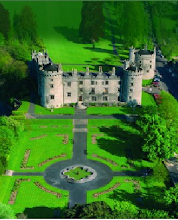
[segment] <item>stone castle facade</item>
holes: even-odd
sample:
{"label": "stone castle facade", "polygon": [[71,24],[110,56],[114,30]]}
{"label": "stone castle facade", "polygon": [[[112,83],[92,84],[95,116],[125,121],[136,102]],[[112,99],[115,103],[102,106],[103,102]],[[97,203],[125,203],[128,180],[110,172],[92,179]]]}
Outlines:
{"label": "stone castle facade", "polygon": [[61,64],[54,64],[49,57],[47,52],[40,52],[32,51],[32,62],[33,70],[36,73],[38,82],[38,92],[41,101],[41,105],[46,108],[58,108],[66,104],[82,102],[86,106],[90,103],[101,103],[116,104],[122,102],[141,105],[142,89],[142,79],[150,79],[154,77],[156,57],[156,50],[152,51],[146,49],[142,50],[135,50],[133,47],[129,49],[129,60],[124,62],[124,66],[120,72],[117,68],[113,67],[111,72],[102,72],[102,66],[99,66],[99,73],[89,71],[89,67],[86,67],[86,72],[79,72],[75,69],[70,72],[63,71]]}

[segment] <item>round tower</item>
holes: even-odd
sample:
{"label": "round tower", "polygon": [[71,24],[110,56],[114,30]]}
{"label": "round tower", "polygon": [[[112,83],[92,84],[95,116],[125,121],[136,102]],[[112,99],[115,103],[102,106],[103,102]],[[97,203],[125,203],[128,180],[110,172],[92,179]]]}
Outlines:
{"label": "round tower", "polygon": [[62,77],[63,71],[61,67],[61,65],[53,64],[54,63],[50,63],[46,65],[44,65],[39,69],[38,92],[40,96],[41,101],[41,105],[46,108],[59,108],[63,106],[63,82]]}
{"label": "round tower", "polygon": [[123,88],[122,101],[132,104],[134,104],[141,105],[142,89],[142,80],[143,70],[134,66],[131,66],[125,70],[124,71]]}
{"label": "round tower", "polygon": [[156,53],[154,49],[154,51],[146,50],[142,50],[138,51],[135,55],[135,61],[137,66],[141,66],[141,67],[143,70],[143,79],[152,79],[154,77],[155,69],[156,57]]}

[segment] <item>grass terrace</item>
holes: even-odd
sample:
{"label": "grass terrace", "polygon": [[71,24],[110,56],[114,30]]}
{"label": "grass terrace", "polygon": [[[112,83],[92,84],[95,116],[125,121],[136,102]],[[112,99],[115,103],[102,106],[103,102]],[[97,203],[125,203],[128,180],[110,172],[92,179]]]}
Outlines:
{"label": "grass terrace", "polygon": [[35,107],[35,113],[38,114],[54,115],[59,114],[72,114],[72,116],[75,112],[75,111],[74,107],[68,107],[54,108],[52,113],[51,110],[52,109],[48,109],[36,104]]}
{"label": "grass terrace", "polygon": [[163,192],[166,188],[164,181],[153,180],[151,176],[146,178],[140,177],[114,177],[111,182],[107,185],[101,188],[94,190],[88,191],[87,194],[87,203],[95,202],[96,201],[104,201],[114,209],[114,206],[117,210],[117,204],[122,201],[127,201],[141,208],[154,209],[164,208],[164,205],[162,199],[162,194]]}
{"label": "grass terrace", "polygon": [[87,114],[98,114],[105,115],[120,114],[134,114],[133,110],[131,109],[133,108],[127,107],[88,107],[87,110]]}
{"label": "grass terrace", "polygon": [[144,87],[152,84],[153,80],[154,79],[150,79],[148,80],[142,80],[142,86]]}
{"label": "grass terrace", "polygon": [[[25,130],[22,134],[19,141],[14,145],[12,152],[9,158],[8,169],[16,171],[28,171],[25,169],[21,169],[23,158],[24,160],[25,154],[28,159],[27,163],[24,167],[31,167],[30,171],[44,171],[45,168],[56,161],[67,159],[70,159],[72,156],[72,143],[73,135],[72,130],[73,126],[72,124],[72,120],[50,120],[48,119],[44,120],[37,119],[33,120],[24,120],[25,126]],[[49,159],[48,158],[55,158],[43,164],[43,166],[39,166],[39,164]],[[67,156],[60,157],[55,159],[56,156],[65,155]]]}
{"label": "grass terrace", "polygon": [[71,169],[70,171],[64,173],[64,174],[69,176],[69,178],[74,178],[74,180],[81,180],[81,179],[86,177],[92,174],[90,173],[92,172],[88,172],[80,167],[76,167],[75,169]]}
{"label": "grass terrace", "polygon": [[152,163],[146,160],[141,150],[141,143],[142,139],[139,132],[136,127],[132,124],[127,123],[126,121],[114,119],[103,119],[99,120],[95,119],[90,119],[92,120],[88,120],[88,126],[87,147],[88,159],[96,160],[106,164],[114,171],[123,170],[136,170],[140,169],[144,167],[152,167]]}
{"label": "grass terrace", "polygon": [[[62,190],[56,188],[51,186],[44,181],[43,177],[22,177],[18,176],[12,177],[1,176],[0,179],[0,186],[1,190],[0,197],[0,202],[7,204],[8,204],[10,198],[11,192],[12,191],[14,191],[14,184],[17,179],[30,179],[30,181],[25,182],[21,182],[19,186],[18,191],[15,202],[13,202],[15,203],[10,205],[16,214],[18,213],[22,213],[27,214],[28,218],[53,218],[55,211],[55,209],[63,208],[68,206],[68,198],[69,194],[68,191]],[[37,182],[48,190],[52,191],[54,194],[45,192],[45,191],[41,189],[35,184]],[[60,197],[56,197],[55,193],[57,193],[61,195]]]}

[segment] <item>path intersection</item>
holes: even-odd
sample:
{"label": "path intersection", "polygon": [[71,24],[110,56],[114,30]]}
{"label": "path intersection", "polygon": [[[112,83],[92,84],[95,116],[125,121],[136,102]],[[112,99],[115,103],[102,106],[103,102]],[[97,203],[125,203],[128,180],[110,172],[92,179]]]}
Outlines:
{"label": "path intersection", "polygon": [[[114,116],[113,115],[107,116],[87,115],[86,110],[82,109],[76,109],[74,115],[67,115],[69,116],[61,115],[43,115],[37,116],[39,115],[34,114],[34,105],[32,102],[28,112],[28,118],[47,119],[55,119],[53,118],[62,119],[73,119],[73,154],[72,159],[60,161],[53,164],[46,168],[45,172],[14,172],[12,176],[43,176],[46,182],[52,186],[61,189],[69,191],[69,208],[73,207],[76,204],[87,204],[87,191],[95,189],[102,187],[106,185],[111,181],[114,176],[140,176],[140,172],[126,171],[112,171],[110,167],[103,163],[93,160],[87,159],[87,134],[88,130],[87,129],[88,119],[126,119],[133,116],[122,115],[118,115]],[[67,179],[62,179],[60,176],[60,171],[65,168],[74,165],[81,165],[88,166],[92,168],[97,172],[97,176],[94,180],[84,183],[71,183],[67,182]]]}

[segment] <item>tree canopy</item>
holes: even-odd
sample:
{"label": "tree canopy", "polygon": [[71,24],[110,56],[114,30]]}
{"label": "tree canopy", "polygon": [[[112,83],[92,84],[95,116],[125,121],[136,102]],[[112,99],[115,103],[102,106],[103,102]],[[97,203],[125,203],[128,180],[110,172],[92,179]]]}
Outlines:
{"label": "tree canopy", "polygon": [[0,34],[1,32],[6,39],[8,38],[8,34],[10,30],[10,20],[9,11],[5,9],[3,5],[0,3]]}
{"label": "tree canopy", "polygon": [[2,203],[0,203],[0,219],[15,219],[15,215],[14,212],[10,206]]}

